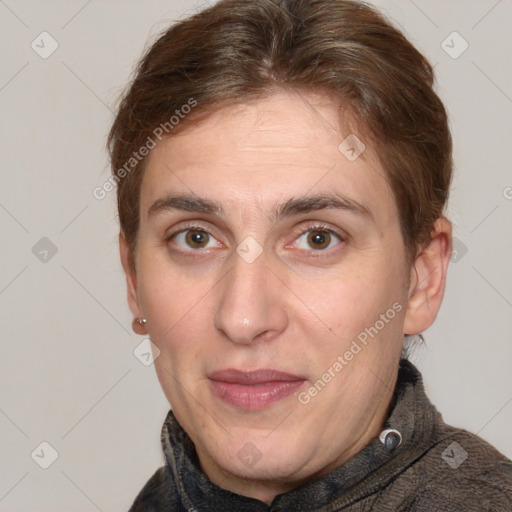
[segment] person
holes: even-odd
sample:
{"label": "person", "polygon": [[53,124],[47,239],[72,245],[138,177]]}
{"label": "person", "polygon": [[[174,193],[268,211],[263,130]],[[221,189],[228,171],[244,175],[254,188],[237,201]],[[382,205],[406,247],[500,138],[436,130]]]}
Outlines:
{"label": "person", "polygon": [[452,173],[452,144],[445,110],[434,90],[432,66],[390,22],[369,5],[352,0],[223,0],[169,27],[147,51],[120,103],[108,140],[120,220],[120,249],[135,333],[151,337],[158,379],[172,408],[164,422],[161,440],[167,464],[157,470],[137,496],[130,511],[438,511],[512,510],[512,462],[476,435],[448,425],[427,398],[418,369],[404,357],[404,347],[434,322],[442,301],[451,251],[451,224],[444,214]]}

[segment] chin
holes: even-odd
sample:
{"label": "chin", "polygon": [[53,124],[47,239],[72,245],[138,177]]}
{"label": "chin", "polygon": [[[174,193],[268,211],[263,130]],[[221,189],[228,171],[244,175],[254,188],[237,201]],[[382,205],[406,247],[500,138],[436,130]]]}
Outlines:
{"label": "chin", "polygon": [[235,442],[230,443],[230,446],[222,450],[220,458],[216,452],[216,462],[228,472],[236,474],[245,479],[256,480],[265,480],[294,481],[299,477],[298,473],[302,472],[310,457],[304,457],[304,450],[298,451],[296,446],[301,446],[293,439],[282,439],[277,437],[270,441],[264,435],[258,436],[244,436]]}

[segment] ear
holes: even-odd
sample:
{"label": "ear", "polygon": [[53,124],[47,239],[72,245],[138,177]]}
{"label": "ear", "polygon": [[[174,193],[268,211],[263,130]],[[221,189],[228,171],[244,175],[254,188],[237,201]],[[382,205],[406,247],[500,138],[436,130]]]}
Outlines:
{"label": "ear", "polygon": [[127,286],[127,301],[131,312],[135,318],[143,318],[144,316],[138,304],[137,293],[137,279],[135,270],[130,263],[130,254],[131,250],[122,231],[119,235],[119,242],[121,261],[125,273]]}
{"label": "ear", "polygon": [[447,272],[452,250],[452,225],[446,218],[439,218],[434,224],[430,242],[417,257],[411,269],[411,275],[409,291],[409,296],[404,325],[404,334],[409,335],[419,334],[432,325],[439,311],[445,291]]}

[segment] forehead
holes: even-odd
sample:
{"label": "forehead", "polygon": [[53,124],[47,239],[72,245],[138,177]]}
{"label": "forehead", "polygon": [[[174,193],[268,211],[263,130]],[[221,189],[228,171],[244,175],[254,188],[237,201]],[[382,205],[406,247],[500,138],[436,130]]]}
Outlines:
{"label": "forehead", "polygon": [[[338,192],[366,206],[377,215],[395,218],[397,214],[395,202],[384,171],[370,141],[362,133],[352,134],[349,115],[330,98],[324,95],[281,91],[263,99],[221,108],[197,124],[192,124],[176,134],[163,140],[149,153],[143,184],[141,200],[142,215],[163,193],[184,193],[211,198],[250,216],[257,210],[271,209],[276,202],[281,202],[293,196],[332,191]],[[360,142],[364,143],[364,150],[359,157],[353,158],[363,147]]]}

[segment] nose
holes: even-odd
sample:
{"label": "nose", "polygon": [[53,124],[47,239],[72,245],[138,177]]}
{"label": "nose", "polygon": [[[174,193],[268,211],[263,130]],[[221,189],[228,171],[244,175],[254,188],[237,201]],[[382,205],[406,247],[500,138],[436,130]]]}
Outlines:
{"label": "nose", "polygon": [[254,261],[249,263],[239,256],[234,254],[234,266],[222,284],[219,290],[219,301],[214,320],[215,328],[233,343],[242,344],[250,344],[259,341],[274,339],[285,330],[288,322],[284,293],[282,285],[267,265],[264,253]]}

